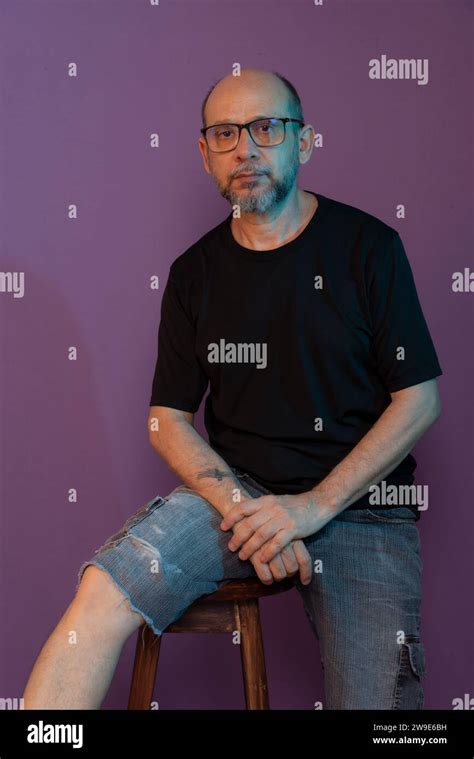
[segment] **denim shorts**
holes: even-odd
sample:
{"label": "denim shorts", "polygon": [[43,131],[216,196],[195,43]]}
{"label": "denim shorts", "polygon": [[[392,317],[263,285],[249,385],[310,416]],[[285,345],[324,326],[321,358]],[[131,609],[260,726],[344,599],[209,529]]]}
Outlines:
{"label": "denim shorts", "polygon": [[[324,695],[320,697],[323,709],[422,709],[424,700],[422,680],[426,676],[424,649],[420,637],[421,573],[418,530],[413,512],[405,506],[387,509],[345,510],[314,534],[304,539],[314,567],[311,583],[303,587],[297,574],[292,580],[301,597],[306,617],[318,641],[324,677]],[[257,576],[252,564],[227,548],[232,534],[219,528],[223,516],[195,491],[181,484],[165,496],[158,495],[137,510],[79,569],[77,589],[86,566],[92,564],[106,571],[134,610],[139,613],[156,634],[160,635],[199,597],[212,593],[231,580]],[[234,474],[253,498],[271,493],[245,472],[233,467]]]}

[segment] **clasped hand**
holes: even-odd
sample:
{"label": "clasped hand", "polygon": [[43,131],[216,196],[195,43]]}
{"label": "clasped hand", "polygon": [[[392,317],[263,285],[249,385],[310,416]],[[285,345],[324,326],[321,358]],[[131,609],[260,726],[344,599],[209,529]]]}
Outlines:
{"label": "clasped hand", "polygon": [[232,528],[233,535],[228,545],[231,551],[238,551],[239,558],[250,560],[262,582],[269,585],[274,579],[280,580],[299,571],[301,582],[308,585],[311,580],[313,567],[310,555],[302,539],[318,531],[330,520],[319,513],[312,492],[295,495],[264,495],[257,498],[244,499],[229,510],[220,524],[221,529],[225,531]]}

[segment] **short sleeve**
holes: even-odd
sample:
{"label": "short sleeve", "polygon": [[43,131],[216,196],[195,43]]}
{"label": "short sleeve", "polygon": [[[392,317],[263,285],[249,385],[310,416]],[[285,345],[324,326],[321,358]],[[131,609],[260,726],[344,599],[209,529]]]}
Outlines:
{"label": "short sleeve", "polygon": [[373,348],[378,371],[389,392],[394,392],[430,379],[443,374],[423,313],[418,296],[411,267],[399,235],[396,231],[383,247],[378,247],[371,258],[368,294],[372,325]]}
{"label": "short sleeve", "polygon": [[195,330],[192,319],[183,306],[183,299],[180,295],[178,282],[171,271],[162,298],[160,323],[158,331],[158,352],[152,384],[150,406],[160,405],[191,412],[197,412],[207,386],[208,380],[199,363],[195,350]]}

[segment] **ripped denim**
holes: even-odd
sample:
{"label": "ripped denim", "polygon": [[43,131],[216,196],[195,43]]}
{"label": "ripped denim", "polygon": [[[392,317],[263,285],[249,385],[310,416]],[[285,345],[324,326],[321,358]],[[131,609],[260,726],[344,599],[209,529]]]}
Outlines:
{"label": "ripped denim", "polygon": [[[421,572],[418,528],[409,508],[398,507],[391,509],[367,509],[344,511],[317,533],[304,539],[314,565],[313,580],[304,587],[296,574],[292,580],[301,597],[306,617],[318,641],[324,677],[324,693],[320,699],[324,709],[422,709],[424,701],[422,681],[426,674],[424,648],[420,638]],[[134,611],[138,612],[158,636],[199,597],[212,593],[231,580],[257,576],[250,561],[241,559],[227,547],[232,533],[220,530],[221,514],[195,491],[181,484],[165,497],[158,495],[143,506],[80,567],[77,588],[87,565],[93,564],[107,571]],[[256,498],[269,493],[246,473],[231,467],[251,496]]]}

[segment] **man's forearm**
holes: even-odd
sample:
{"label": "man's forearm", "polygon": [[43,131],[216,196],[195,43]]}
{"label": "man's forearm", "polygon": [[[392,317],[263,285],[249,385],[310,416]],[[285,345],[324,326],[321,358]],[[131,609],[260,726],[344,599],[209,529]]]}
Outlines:
{"label": "man's forearm", "polygon": [[196,491],[211,504],[223,516],[238,502],[239,494],[241,500],[251,497],[227,464],[209,445],[187,420],[177,415],[173,418],[170,414],[155,414],[158,421],[158,430],[150,434],[150,440],[154,448],[170,467],[180,478],[184,484]]}
{"label": "man's forearm", "polygon": [[401,462],[422,435],[439,416],[441,407],[435,380],[428,381],[391,393],[392,401],[372,427],[352,450],[323,480],[310,490],[297,495],[269,495],[253,501],[235,505],[221,524],[222,529],[233,528],[237,523],[241,528],[239,535],[235,531],[229,545],[230,550],[239,550],[239,558],[244,559],[257,554],[260,561],[269,562],[293,540],[300,540],[316,533],[347,507],[368,491],[371,485],[377,484]]}
{"label": "man's forearm", "polygon": [[316,508],[335,516],[357,500],[368,491],[371,486],[378,483],[394,470],[410,451],[418,440],[439,415],[439,407],[434,403],[417,398],[415,391],[412,395],[408,393],[390,404],[374,425],[344,459],[317,485],[308,494],[313,495]]}

